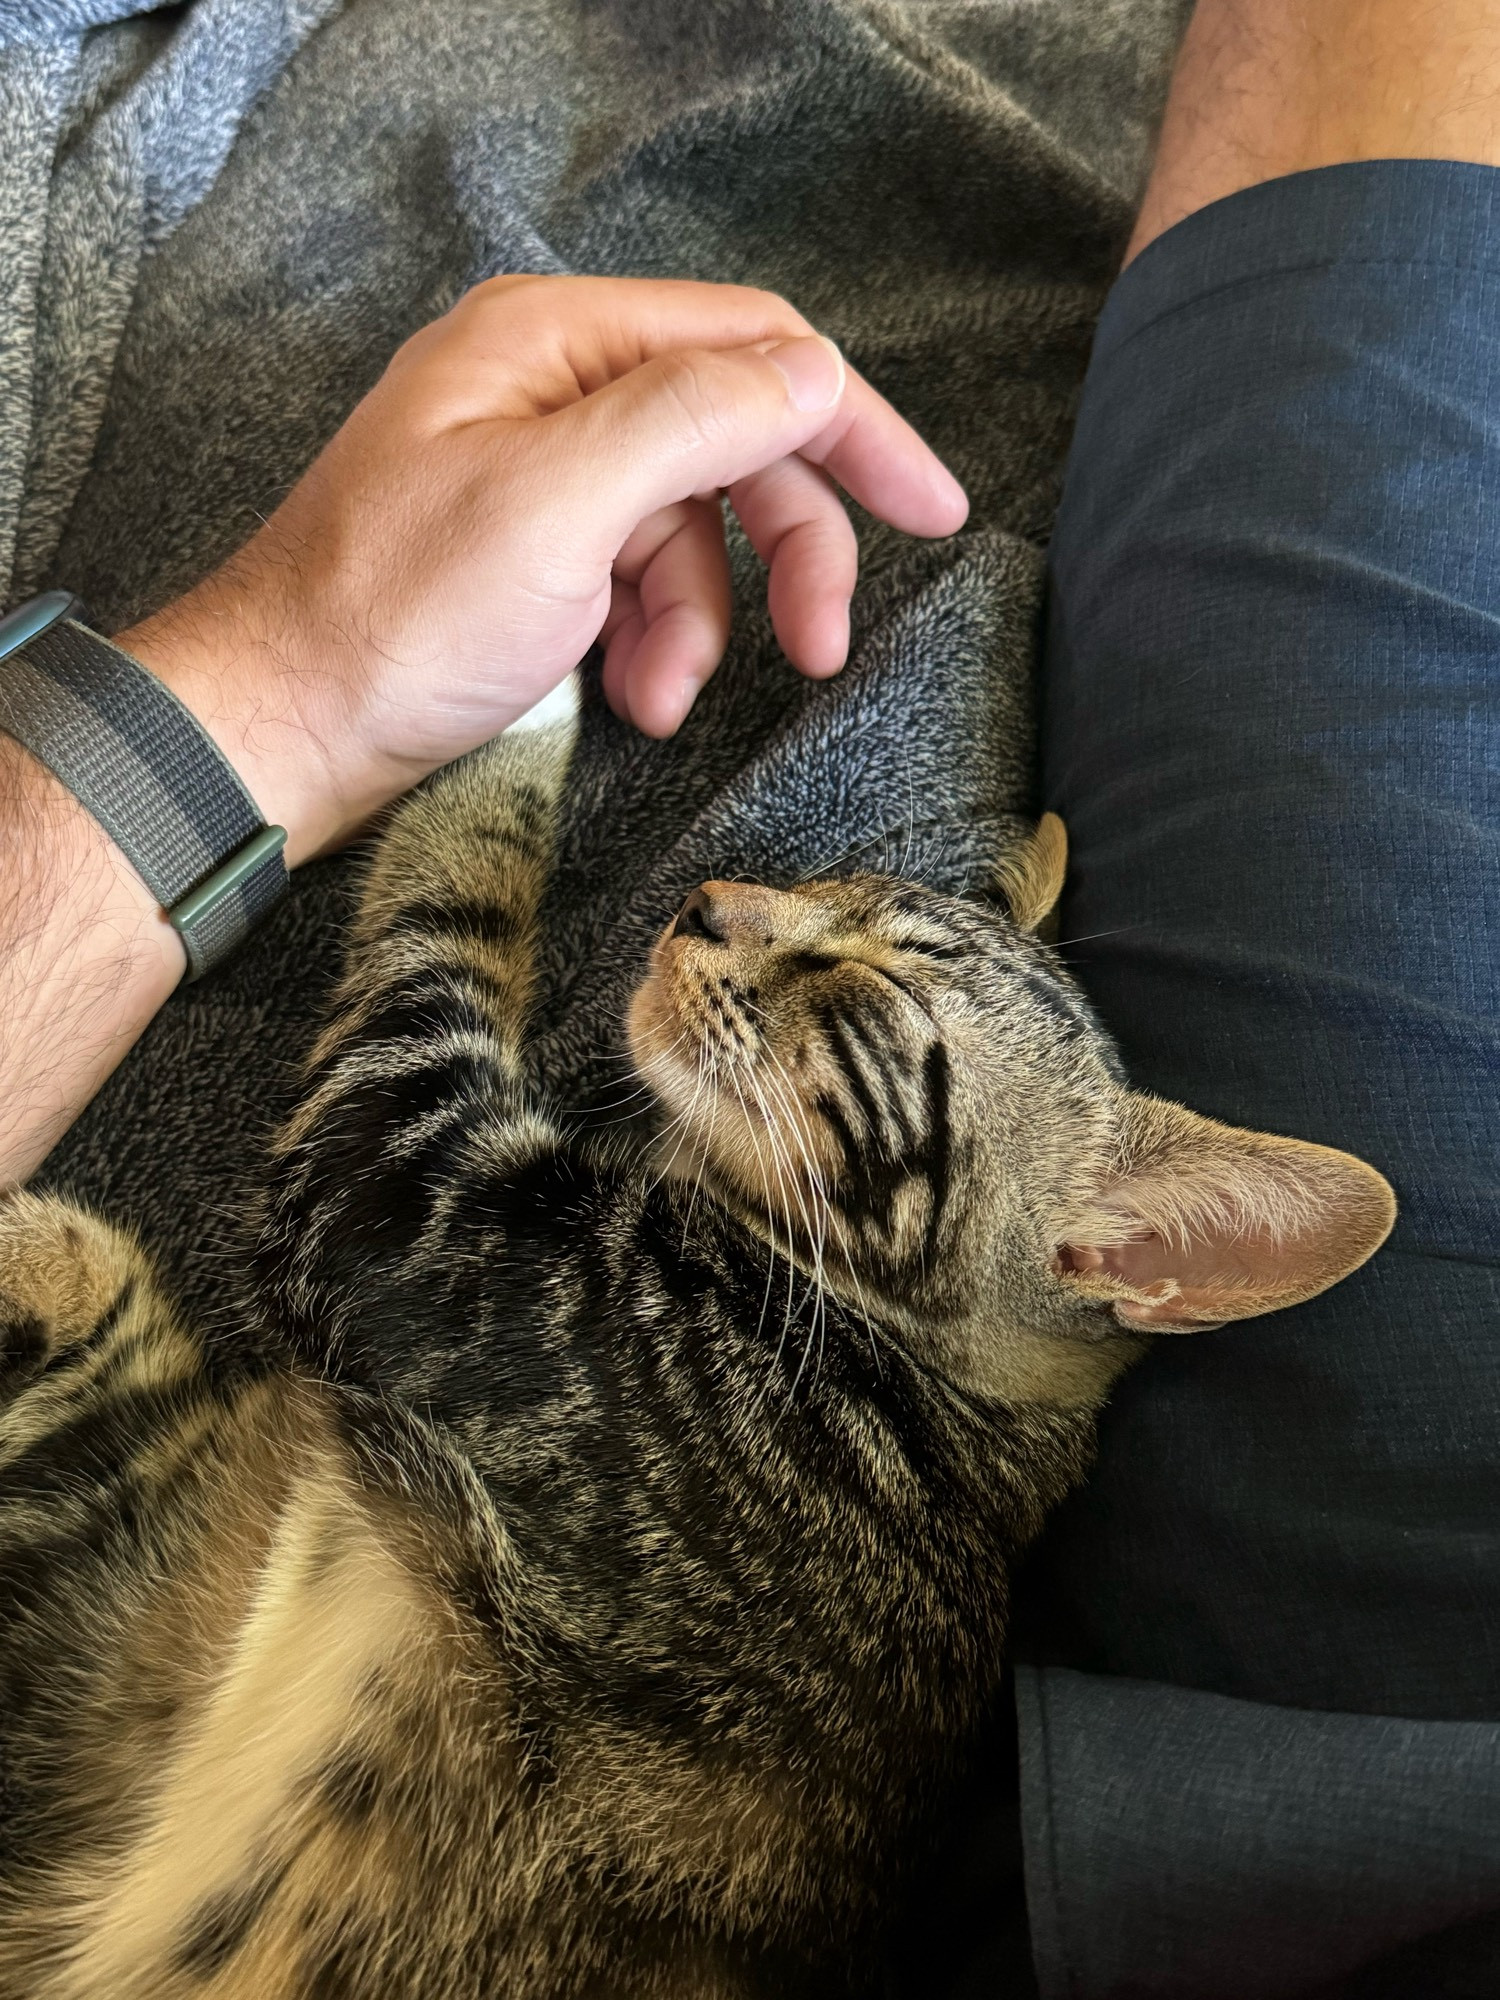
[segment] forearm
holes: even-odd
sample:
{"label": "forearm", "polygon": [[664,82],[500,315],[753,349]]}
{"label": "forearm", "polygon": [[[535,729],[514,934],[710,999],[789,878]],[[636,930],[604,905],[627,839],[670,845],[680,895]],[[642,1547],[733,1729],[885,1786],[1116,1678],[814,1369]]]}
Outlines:
{"label": "forearm", "polygon": [[182,944],[144,885],[95,821],[59,782],[14,741],[0,732],[0,1034],[6,1083],[0,1095],[0,1189],[17,1184],[33,1170],[134,1043],[181,977],[186,963]]}
{"label": "forearm", "polygon": [[1444,0],[1442,5],[1414,5],[1412,0],[1201,0],[1185,38],[1171,90],[1155,167],[1129,249],[1130,258],[1166,229],[1208,203],[1271,178],[1310,168],[1379,157],[1443,157],[1500,165],[1500,7],[1492,0]]}

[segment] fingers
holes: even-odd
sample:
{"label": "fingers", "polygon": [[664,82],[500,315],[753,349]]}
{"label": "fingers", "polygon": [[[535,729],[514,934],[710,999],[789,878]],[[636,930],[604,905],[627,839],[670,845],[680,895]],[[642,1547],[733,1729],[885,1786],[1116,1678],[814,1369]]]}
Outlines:
{"label": "fingers", "polygon": [[[683,346],[653,351],[671,322],[660,311],[653,326],[574,326],[567,336],[567,369],[549,376],[541,423],[570,498],[588,495],[603,533],[621,540],[644,514],[710,488],[726,488],[794,451],[825,467],[864,507],[908,533],[944,536],[963,524],[968,508],[962,488],[913,429],[820,338],[806,333],[744,346]],[[646,359],[598,383],[598,377],[627,357],[632,344],[648,351]],[[700,313],[711,331],[727,325],[733,315]],[[608,495],[598,474],[608,466]],[[714,288],[685,287],[693,295]]]}
{"label": "fingers", "polygon": [[639,593],[635,586],[616,579],[612,583],[610,608],[597,640],[603,648],[601,687],[610,708],[623,722],[630,719],[625,690],[625,670],[644,630],[645,622],[640,605]]}
{"label": "fingers", "polygon": [[[718,504],[696,500],[654,515],[631,535],[616,562],[613,601],[600,638],[605,644],[603,690],[615,712],[653,736],[675,732],[722,656],[729,632],[730,582]],[[814,678],[830,675],[843,665],[848,649],[848,607],[857,574],[857,547],[852,526],[827,476],[793,456],[732,487],[730,497],[751,541],[770,569],[770,614],[781,646],[795,666]]]}
{"label": "fingers", "polygon": [[653,735],[675,730],[723,653],[728,627],[728,581],[719,510],[694,497],[727,490],[770,571],[771,618],[786,653],[805,674],[829,675],[844,662],[856,558],[854,534],[832,481],[898,529],[925,536],[953,533],[968,513],[962,488],[915,432],[784,300],[748,288],[654,281],[510,277],[478,287],[445,318],[409,341],[380,389],[385,432],[437,445],[468,465],[466,503],[517,551],[518,582],[572,636],[609,590],[604,688],[616,710]]}
{"label": "fingers", "polygon": [[[722,657],[730,627],[730,579],[717,504],[694,500],[653,516],[630,537],[617,560],[611,607],[600,636],[605,648],[603,685],[614,712],[654,736],[674,733]],[[805,674],[823,678],[842,667],[848,648],[848,606],[857,574],[857,548],[851,524],[827,476],[793,456],[736,485],[729,495],[752,543],[769,567],[771,618],[785,653]]]}
{"label": "fingers", "polygon": [[857,546],[853,527],[828,476],[796,455],[779,461],[729,488],[729,499],[755,549],[769,568],[769,605],[776,634],[789,659],[805,674],[822,678],[839,670],[847,656],[849,633],[848,609],[857,576]]}
{"label": "fingers", "polygon": [[[656,357],[580,401],[543,419],[569,497],[589,495],[602,532],[622,538],[642,515],[707,489],[728,487],[795,451],[823,466],[863,505],[907,532],[934,535],[954,532],[968,513],[963,489],[909,425],[841,361],[831,344],[809,336],[763,348],[683,350]],[[609,466],[608,492],[601,490],[599,467]]]}
{"label": "fingers", "polygon": [[722,657],[729,633],[731,604],[730,579],[718,502],[694,500],[650,518],[630,537],[617,560],[615,592],[605,628],[604,692],[615,712],[650,736],[668,736],[679,726]]}

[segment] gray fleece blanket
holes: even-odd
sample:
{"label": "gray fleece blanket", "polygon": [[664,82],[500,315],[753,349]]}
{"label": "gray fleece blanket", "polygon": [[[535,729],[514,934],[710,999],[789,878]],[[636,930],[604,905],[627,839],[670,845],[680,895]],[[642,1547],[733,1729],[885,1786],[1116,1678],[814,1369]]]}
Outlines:
{"label": "gray fleece blanket", "polygon": [[[157,10],[133,0],[0,0],[0,602],[65,583],[116,629],[180,593],[242,541],[297,477],[404,338],[487,274],[520,270],[688,276],[769,286],[791,297],[940,449],[973,496],[972,521],[950,544],[917,546],[865,520],[850,669],[827,686],[799,681],[776,651],[754,557],[735,548],[736,624],[729,660],[678,741],[649,745],[607,715],[585,669],[582,735],[554,893],[540,1018],[552,1083],[576,1100],[615,1084],[622,1007],[650,936],[689,885],[709,873],[788,877],[852,855],[956,888],[985,869],[1032,798],[1032,681],[1045,543],[1094,320],[1120,251],[1187,0],[349,0],[206,0]],[[194,1307],[212,1314],[228,1294],[237,1216],[338,962],[352,860],[307,868],[276,919],[232,965],[178,994],[51,1160],[43,1177],[138,1225]]]}

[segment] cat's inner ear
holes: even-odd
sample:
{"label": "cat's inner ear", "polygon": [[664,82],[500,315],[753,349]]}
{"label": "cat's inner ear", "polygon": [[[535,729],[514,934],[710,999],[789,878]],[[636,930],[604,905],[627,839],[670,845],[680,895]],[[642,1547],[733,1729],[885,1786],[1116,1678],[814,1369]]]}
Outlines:
{"label": "cat's inner ear", "polygon": [[1085,1213],[1069,1218],[1057,1244],[1056,1267],[1070,1281],[1113,1302],[1116,1316],[1125,1325],[1163,1332],[1189,1332],[1301,1303],[1351,1273],[1378,1249],[1393,1225],[1397,1206],[1390,1186],[1374,1168],[1352,1155],[1309,1143],[1225,1126],[1172,1104],[1132,1094],[1128,1101],[1120,1163]]}
{"label": "cat's inner ear", "polygon": [[1040,932],[1054,911],[1060,897],[1067,866],[1068,845],[1064,823],[1055,813],[1044,813],[1033,833],[1001,859],[996,869],[996,889],[1003,898],[1016,924],[1027,931]]}

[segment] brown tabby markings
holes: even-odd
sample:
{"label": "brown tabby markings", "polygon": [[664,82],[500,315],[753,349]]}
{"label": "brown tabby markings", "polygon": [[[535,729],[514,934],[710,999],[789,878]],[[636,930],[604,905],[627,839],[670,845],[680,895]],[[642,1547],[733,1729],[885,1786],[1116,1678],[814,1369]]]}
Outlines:
{"label": "brown tabby markings", "polygon": [[554,743],[511,740],[442,778],[401,813],[375,861],[346,984],[278,1153],[257,1259],[260,1321],[234,1353],[206,1347],[176,1319],[134,1242],[60,1203],[13,1196],[0,1225],[0,2000],[480,2000],[655,2000],[856,1991],[878,1917],[999,1674],[1009,1566],[1089,1460],[1096,1409],[1146,1327],[1189,1327],[1308,1295],[1370,1254],[1391,1220],[1385,1183],[1347,1156],[1223,1128],[1128,1093],[1080,996],[1034,937],[1062,878],[1062,829],[1050,821],[1005,870],[1013,917],[873,878],[786,891],[709,883],[658,943],[630,1021],[637,1062],[671,1115],[656,1153],[571,1132],[526,1075],[523,1028],[562,757]]}

